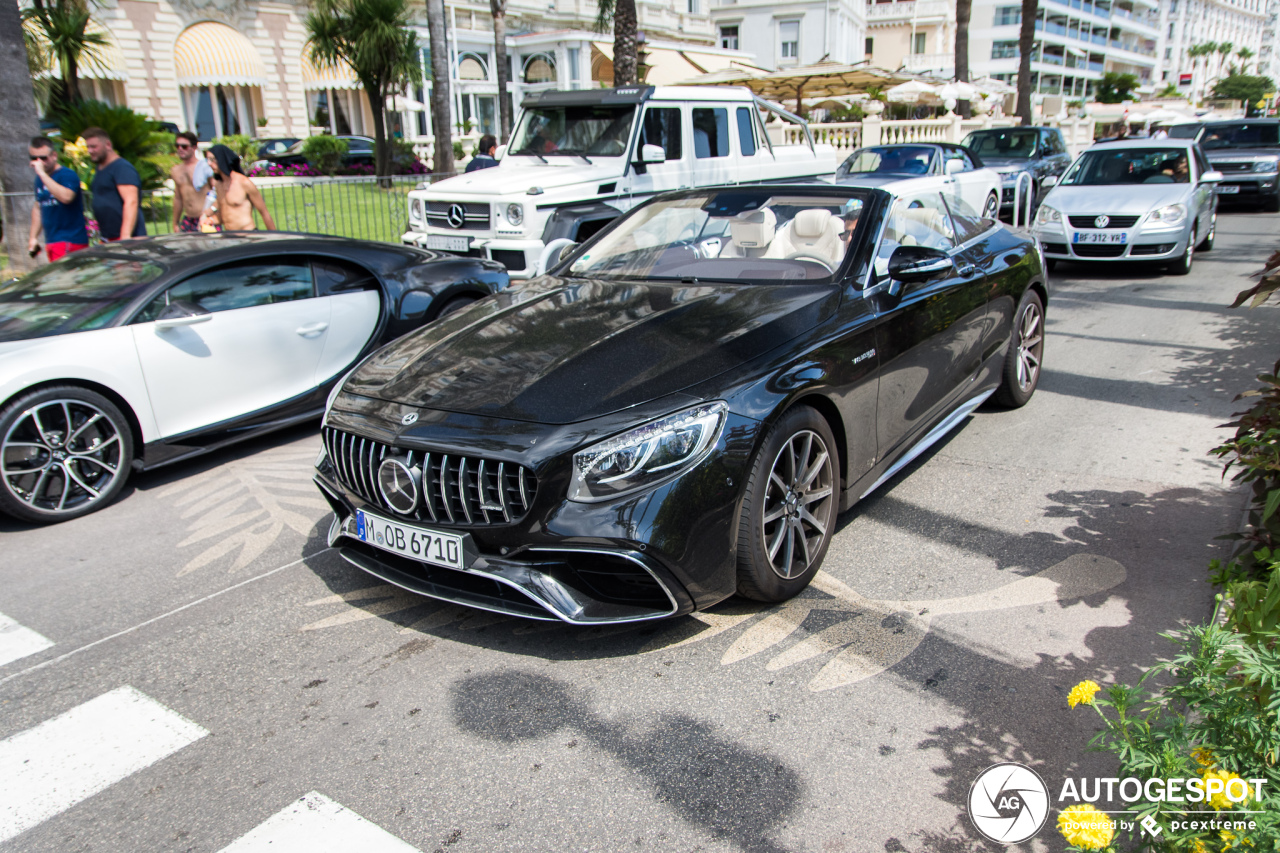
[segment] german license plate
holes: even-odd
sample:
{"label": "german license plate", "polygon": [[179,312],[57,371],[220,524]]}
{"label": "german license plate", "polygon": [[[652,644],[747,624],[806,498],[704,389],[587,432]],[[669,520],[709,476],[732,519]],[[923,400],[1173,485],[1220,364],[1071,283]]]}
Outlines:
{"label": "german license plate", "polygon": [[1221,184],[1216,187],[1216,192],[1219,194],[1238,194],[1241,188],[1237,185],[1223,185]]}
{"label": "german license plate", "polygon": [[464,237],[444,236],[436,235],[428,235],[426,241],[426,248],[430,249],[454,252],[466,252],[470,250],[470,237]]}
{"label": "german license plate", "polygon": [[356,535],[359,540],[377,548],[430,564],[460,570],[464,569],[463,537],[456,534],[396,522],[358,509],[356,515]]}
{"label": "german license plate", "polygon": [[1082,231],[1084,232],[1075,232],[1073,236],[1073,243],[1087,243],[1122,244],[1127,242],[1127,234],[1122,232]]}

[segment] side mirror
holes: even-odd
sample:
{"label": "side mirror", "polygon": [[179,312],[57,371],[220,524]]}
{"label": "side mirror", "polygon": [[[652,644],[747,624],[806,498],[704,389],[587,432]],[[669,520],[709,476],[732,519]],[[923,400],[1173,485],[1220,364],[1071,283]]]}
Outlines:
{"label": "side mirror", "polygon": [[505,156],[507,149],[507,145],[504,144],[499,146],[495,149],[494,158],[500,160]]}
{"label": "side mirror", "polygon": [[1207,183],[1215,183],[1223,181],[1225,176],[1221,172],[1214,170],[1202,173],[1201,181]]}
{"label": "side mirror", "polygon": [[889,258],[888,273],[891,279],[905,283],[922,282],[951,270],[955,267],[952,258],[945,252],[932,248],[917,246],[899,246]]}
{"label": "side mirror", "polygon": [[661,146],[653,144],[646,144],[642,146],[640,161],[646,164],[662,163],[667,160],[665,151]]}
{"label": "side mirror", "polygon": [[962,172],[965,168],[965,164],[959,159],[953,159],[947,160],[945,166],[945,174],[952,175]]}
{"label": "side mirror", "polygon": [[1041,182],[1042,187],[1047,189],[1056,186],[1059,182],[1059,177],[1054,175],[1048,175],[1043,178]]}
{"label": "side mirror", "polygon": [[206,322],[212,319],[211,313],[190,302],[183,300],[176,300],[167,305],[158,315],[155,322],[155,328],[159,331]]}

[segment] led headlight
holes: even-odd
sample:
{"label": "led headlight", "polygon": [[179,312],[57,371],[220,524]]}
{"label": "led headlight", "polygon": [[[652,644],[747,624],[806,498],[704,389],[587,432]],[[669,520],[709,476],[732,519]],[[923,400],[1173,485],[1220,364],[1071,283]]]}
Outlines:
{"label": "led headlight", "polygon": [[1182,223],[1187,216],[1187,207],[1182,204],[1171,204],[1153,211],[1148,218],[1148,223],[1162,226],[1173,227]]}
{"label": "led headlight", "polygon": [[726,420],[727,404],[722,401],[713,401],[664,417],[577,452],[573,458],[573,480],[569,489],[569,500],[588,503],[612,499],[664,482],[685,472],[703,460],[718,440]]}
{"label": "led headlight", "polygon": [[506,220],[513,226],[520,226],[523,222],[523,206],[517,203],[512,203],[507,206],[505,213]]}
{"label": "led headlight", "polygon": [[420,221],[423,219],[423,202],[419,199],[411,199],[409,203],[409,215],[411,220]]}
{"label": "led headlight", "polygon": [[1269,160],[1254,163],[1253,171],[1261,173],[1272,173],[1277,172],[1279,164],[1277,160]]}
{"label": "led headlight", "polygon": [[1051,223],[1060,223],[1062,219],[1062,214],[1056,209],[1044,204],[1042,204],[1037,213],[1036,218],[1037,225],[1047,225]]}

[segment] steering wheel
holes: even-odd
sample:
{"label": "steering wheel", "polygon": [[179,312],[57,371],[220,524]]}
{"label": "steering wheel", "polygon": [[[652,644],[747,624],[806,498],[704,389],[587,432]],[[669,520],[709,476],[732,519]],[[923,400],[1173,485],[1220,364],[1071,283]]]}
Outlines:
{"label": "steering wheel", "polygon": [[785,260],[800,259],[807,260],[815,262],[821,265],[830,273],[834,273],[836,268],[826,259],[811,253],[803,252],[796,252],[786,256]]}

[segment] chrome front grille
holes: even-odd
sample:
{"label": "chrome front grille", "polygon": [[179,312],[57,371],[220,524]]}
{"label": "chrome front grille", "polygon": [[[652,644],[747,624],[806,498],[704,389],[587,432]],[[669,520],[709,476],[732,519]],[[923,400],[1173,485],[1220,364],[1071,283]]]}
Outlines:
{"label": "chrome front grille", "polygon": [[1254,162],[1225,162],[1217,161],[1210,164],[1216,170],[1225,173],[1237,173],[1252,172],[1254,168]]}
{"label": "chrome front grille", "polygon": [[420,521],[474,527],[518,522],[527,514],[536,493],[536,479],[528,469],[518,464],[477,457],[431,451],[397,449],[373,440],[359,437],[333,428],[325,428],[323,434],[326,450],[341,483],[369,503],[397,515],[387,503],[378,489],[378,467],[387,456],[399,455],[407,467],[420,472],[420,498],[412,517]]}
{"label": "chrome front grille", "polygon": [[[427,201],[426,217],[429,224],[437,227],[464,230],[488,230],[491,226],[490,204],[480,202],[463,202]],[[455,207],[460,207],[463,213],[463,220],[461,224],[450,221],[451,210]]]}

